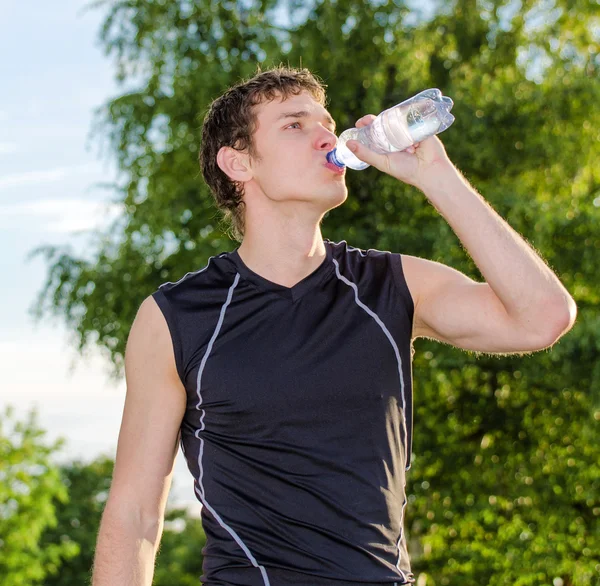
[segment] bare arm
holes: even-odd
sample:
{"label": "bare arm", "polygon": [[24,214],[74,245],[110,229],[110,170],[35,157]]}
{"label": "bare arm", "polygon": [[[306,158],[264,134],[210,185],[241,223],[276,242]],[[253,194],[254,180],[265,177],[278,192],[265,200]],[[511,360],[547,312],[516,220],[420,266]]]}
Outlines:
{"label": "bare arm", "polygon": [[555,311],[551,303],[538,307],[539,315],[546,317],[544,323],[515,320],[508,314],[504,305],[488,283],[477,283],[465,275],[445,265],[417,257],[402,255],[405,277],[415,303],[412,338],[424,337],[435,339],[463,349],[489,353],[529,353],[552,345],[570,326],[562,316],[562,309]]}
{"label": "bare arm", "polygon": [[[453,315],[452,307],[456,304],[471,305],[471,315],[480,314],[479,320],[483,329],[490,320],[485,318],[489,316],[494,320],[502,319],[506,328],[510,328],[517,333],[514,342],[525,339],[539,349],[550,345],[574,324],[576,313],[575,303],[558,278],[542,259],[510,225],[497,214],[446,159],[445,164],[439,163],[439,170],[432,167],[430,173],[420,186],[424,193],[456,233],[486,280],[483,284],[468,283],[466,278],[452,277],[448,270],[444,276],[439,270],[440,286],[435,290],[427,285],[420,301],[424,329],[452,331],[464,337],[484,338],[481,328],[474,328],[467,313],[467,319],[454,324],[449,317]],[[445,152],[439,139],[435,136],[425,147],[430,149],[430,156],[445,157]],[[468,326],[461,331],[461,322]]]}
{"label": "bare arm", "polygon": [[149,586],[152,582],[155,558],[162,533],[165,506],[171,483],[179,429],[185,408],[185,391],[176,370],[171,339],[166,322],[154,300],[150,296],[142,303],[131,330],[127,345],[125,360],[127,392],[117,451],[114,473],[109,496],[103,515],[96,548],[92,581],[93,586]]}
{"label": "bare arm", "polygon": [[[575,302],[554,273],[518,233],[514,231],[468,183],[450,161],[439,138],[433,136],[403,152],[378,154],[353,140],[346,144],[361,159],[404,182],[418,187],[453,229],[485,278],[486,283],[477,283],[449,267],[414,257],[404,257],[407,282],[415,303],[415,328],[412,337],[431,337],[459,347],[478,351],[507,353],[538,350],[550,346],[572,327],[576,318]],[[374,118],[370,115],[358,121],[356,127],[363,126]]]}

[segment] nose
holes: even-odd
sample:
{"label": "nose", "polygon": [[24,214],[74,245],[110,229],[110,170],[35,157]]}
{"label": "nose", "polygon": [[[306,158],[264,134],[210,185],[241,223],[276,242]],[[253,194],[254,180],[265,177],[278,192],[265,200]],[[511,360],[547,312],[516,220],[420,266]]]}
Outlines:
{"label": "nose", "polygon": [[323,126],[319,126],[319,130],[317,138],[317,148],[320,150],[325,150],[328,152],[332,150],[336,147],[337,141],[336,134]]}

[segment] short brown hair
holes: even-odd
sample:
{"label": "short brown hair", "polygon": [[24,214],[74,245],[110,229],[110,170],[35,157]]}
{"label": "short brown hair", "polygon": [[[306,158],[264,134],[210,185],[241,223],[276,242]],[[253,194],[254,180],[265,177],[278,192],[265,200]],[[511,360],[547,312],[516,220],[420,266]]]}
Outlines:
{"label": "short brown hair", "polygon": [[204,179],[214,195],[217,206],[223,213],[225,222],[231,229],[231,235],[241,243],[244,235],[243,187],[241,183],[232,181],[217,165],[217,155],[222,146],[229,146],[240,151],[245,151],[256,160],[260,160],[253,141],[253,135],[256,128],[257,120],[255,107],[260,104],[280,97],[286,99],[303,91],[307,91],[315,100],[324,106],[326,101],[325,84],[306,68],[299,69],[280,66],[263,72],[258,71],[252,78],[238,83],[212,102],[204,119],[199,160]]}

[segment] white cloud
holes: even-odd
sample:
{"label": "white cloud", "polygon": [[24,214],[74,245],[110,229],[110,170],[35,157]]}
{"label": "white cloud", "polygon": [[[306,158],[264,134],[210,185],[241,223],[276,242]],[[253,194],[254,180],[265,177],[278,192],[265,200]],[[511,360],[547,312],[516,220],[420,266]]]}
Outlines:
{"label": "white cloud", "polygon": [[60,181],[71,175],[91,172],[97,170],[97,165],[89,163],[79,165],[63,167],[59,167],[51,170],[39,171],[30,171],[9,175],[0,176],[0,189],[4,189],[17,186]]}
{"label": "white cloud", "polygon": [[30,118],[41,117],[47,109],[47,105],[40,99],[36,97],[28,98],[23,105],[22,110],[25,117]]}
{"label": "white cloud", "polygon": [[[80,356],[73,347],[68,344],[66,334],[62,326],[52,328],[48,325],[40,328],[25,327],[16,332],[5,332],[0,340],[0,364],[2,364],[2,384],[0,388],[0,398],[11,402],[10,391],[18,389],[19,393],[14,395],[14,401],[19,404],[19,397],[26,395],[29,400],[38,400],[47,399],[49,395],[66,399],[88,393],[91,395],[111,393],[120,398],[124,391],[124,381],[112,382],[108,374],[109,366],[106,359],[101,356],[100,352],[91,351],[84,357]],[[27,377],[22,375],[27,371]]]}
{"label": "white cloud", "polygon": [[106,372],[107,364],[97,354],[75,361],[75,369],[70,368],[76,352],[67,346],[62,336],[50,333],[48,328],[42,328],[39,335],[31,331],[19,332],[9,341],[0,339],[0,363],[2,367],[2,380],[0,386],[0,412],[3,405],[13,405],[20,420],[31,408],[37,408],[41,425],[50,432],[51,437],[65,436],[68,440],[67,454],[80,457],[114,450],[125,396],[125,381],[111,382]]}
{"label": "white cloud", "polygon": [[[67,441],[58,459],[64,461],[75,459],[90,460],[102,454],[114,457],[124,404],[126,387],[124,379],[115,383],[106,375],[108,364],[99,354],[93,352],[85,358],[77,358],[74,350],[67,345],[63,329],[54,330],[46,326],[36,330],[23,328],[13,332],[3,332],[0,341],[0,414],[7,405],[13,406],[16,420],[24,420],[29,412],[35,408],[38,414],[38,423],[47,433],[47,443],[61,437]],[[176,506],[189,506],[196,515],[201,508],[194,497],[191,476],[180,452],[175,465],[175,482],[169,501]],[[76,367],[71,371],[71,365],[74,358]]]}
{"label": "white cloud", "polygon": [[[4,143],[0,143],[0,155],[7,154],[11,154],[17,152],[18,148],[16,143],[12,143],[6,142]],[[0,111],[0,120],[2,119],[1,117],[2,113]]]}
{"label": "white cloud", "polygon": [[21,220],[28,219],[41,219],[45,224],[46,231],[57,233],[68,233],[98,229],[109,224],[123,213],[123,204],[75,199],[51,199],[0,205],[0,221],[7,220],[12,225],[16,217]]}

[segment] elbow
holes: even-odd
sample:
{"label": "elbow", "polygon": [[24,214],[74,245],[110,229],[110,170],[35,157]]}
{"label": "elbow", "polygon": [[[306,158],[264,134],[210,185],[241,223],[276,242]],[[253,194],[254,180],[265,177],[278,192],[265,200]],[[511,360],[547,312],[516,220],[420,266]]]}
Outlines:
{"label": "elbow", "polygon": [[557,340],[571,329],[575,323],[577,316],[577,307],[573,298],[567,294],[565,298],[561,299],[554,304],[552,311],[554,318],[553,325],[554,323],[554,334],[555,340]]}
{"label": "elbow", "polygon": [[572,297],[567,294],[565,297],[550,301],[544,305],[544,309],[538,319],[538,339],[539,349],[547,348],[554,344],[565,334],[572,329],[577,317],[577,307],[575,302]]}
{"label": "elbow", "polygon": [[576,321],[577,315],[577,306],[575,300],[570,296],[568,296],[566,306],[567,304],[567,313],[566,311],[568,317],[567,324],[565,327],[564,333],[570,330],[574,325]]}
{"label": "elbow", "polygon": [[109,523],[112,527],[119,527],[122,532],[133,535],[136,540],[147,541],[157,548],[161,538],[164,522],[164,517],[155,511],[150,512],[140,507],[138,503],[127,500],[109,496],[103,515],[103,522]]}
{"label": "elbow", "polygon": [[160,516],[149,515],[142,517],[139,524],[141,537],[153,545],[154,549],[156,550],[161,540],[164,523],[164,518]]}

